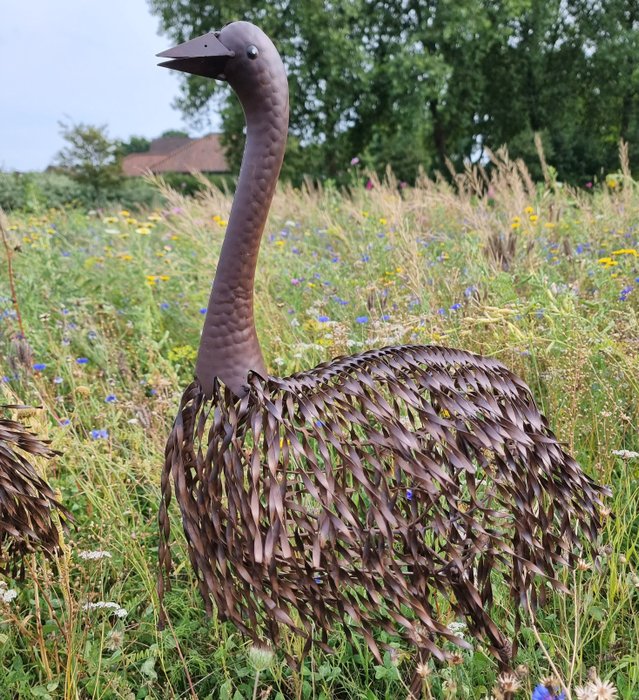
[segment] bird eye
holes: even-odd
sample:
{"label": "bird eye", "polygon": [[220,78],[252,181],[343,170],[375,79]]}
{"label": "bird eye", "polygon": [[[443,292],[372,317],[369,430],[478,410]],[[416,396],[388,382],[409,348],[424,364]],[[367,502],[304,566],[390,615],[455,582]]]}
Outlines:
{"label": "bird eye", "polygon": [[252,60],[256,59],[258,57],[259,53],[259,52],[258,48],[254,45],[249,45],[246,50],[247,57]]}

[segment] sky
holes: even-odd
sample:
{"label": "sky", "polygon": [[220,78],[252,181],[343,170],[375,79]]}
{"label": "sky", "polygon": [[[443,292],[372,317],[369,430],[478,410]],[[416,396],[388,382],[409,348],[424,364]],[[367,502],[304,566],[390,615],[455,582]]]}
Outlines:
{"label": "sky", "polygon": [[179,93],[179,76],[171,71],[156,66],[161,60],[155,54],[174,45],[172,40],[159,34],[159,20],[150,14],[145,0],[0,0],[0,170],[45,170],[65,143],[59,135],[59,121],[108,126],[108,137],[125,139],[134,134],[152,138],[169,129],[183,129],[194,135],[198,135],[171,105]]}

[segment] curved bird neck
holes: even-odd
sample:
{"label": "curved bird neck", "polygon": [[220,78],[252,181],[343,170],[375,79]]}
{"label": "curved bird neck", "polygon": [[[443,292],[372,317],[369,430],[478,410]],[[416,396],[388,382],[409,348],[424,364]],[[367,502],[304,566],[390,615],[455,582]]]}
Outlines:
{"label": "curved bird neck", "polygon": [[283,160],[288,128],[288,85],[282,63],[265,69],[265,74],[257,86],[253,80],[250,85],[240,80],[229,81],[240,99],[246,117],[247,137],[236,191],[209,301],[196,364],[196,375],[206,395],[212,395],[215,376],[239,396],[245,395],[248,371],[253,371],[266,378],[267,373],[255,328],[253,303],[255,274],[260,242]]}

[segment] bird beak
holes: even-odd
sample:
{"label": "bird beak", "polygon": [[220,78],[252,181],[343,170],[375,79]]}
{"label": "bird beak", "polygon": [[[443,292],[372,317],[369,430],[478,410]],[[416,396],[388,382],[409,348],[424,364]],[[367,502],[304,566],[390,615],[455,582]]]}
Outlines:
{"label": "bird beak", "polygon": [[156,55],[158,56],[172,59],[161,63],[160,66],[196,75],[224,80],[224,73],[227,60],[235,55],[233,51],[227,49],[217,37],[215,32],[211,32],[204,35],[178,45]]}

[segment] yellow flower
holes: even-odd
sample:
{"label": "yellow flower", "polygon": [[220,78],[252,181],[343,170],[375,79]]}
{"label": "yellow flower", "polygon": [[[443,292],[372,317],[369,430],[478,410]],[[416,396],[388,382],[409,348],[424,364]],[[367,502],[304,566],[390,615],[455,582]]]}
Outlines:
{"label": "yellow flower", "polygon": [[147,220],[154,222],[156,222],[161,221],[162,217],[160,215],[156,214],[151,214],[147,216]]}
{"label": "yellow flower", "polygon": [[534,211],[533,207],[529,206],[528,206],[524,209],[524,213],[525,213],[529,215],[533,213]]}
{"label": "yellow flower", "polygon": [[124,210],[124,209],[119,212],[120,216],[124,217],[128,217],[130,216],[130,212],[128,210]]}
{"label": "yellow flower", "polygon": [[513,229],[517,229],[520,228],[521,225],[520,222],[513,222],[511,225],[512,230]]}
{"label": "yellow flower", "polygon": [[146,275],[146,280],[149,285],[152,286],[156,284],[156,279],[158,278],[154,275]]}
{"label": "yellow flower", "polygon": [[162,281],[168,281],[170,278],[170,276],[166,275],[160,275],[159,278]]}
{"label": "yellow flower", "polygon": [[633,248],[634,249],[629,249],[623,248],[625,249],[620,249],[613,251],[612,251],[611,255],[632,255],[637,256],[638,254],[637,250]]}
{"label": "yellow flower", "polygon": [[276,241],[275,245],[281,247],[285,245],[285,241],[281,240],[277,240],[279,241]]}
{"label": "yellow flower", "polygon": [[597,261],[605,267],[609,267],[618,265],[618,262],[609,257],[603,257],[599,259]]}
{"label": "yellow flower", "polygon": [[529,217],[530,222],[534,224],[537,223],[539,217],[537,215],[533,214]]}
{"label": "yellow flower", "polygon": [[379,223],[383,225],[386,225],[387,223],[387,219],[382,217],[382,218],[379,219]]}
{"label": "yellow flower", "polygon": [[552,222],[546,222],[544,225],[544,227],[550,229],[555,228],[556,224]]}
{"label": "yellow flower", "polygon": [[105,217],[103,220],[104,223],[109,224],[117,223],[118,221],[117,217],[108,216],[110,217]]}
{"label": "yellow flower", "polygon": [[130,224],[131,225],[137,225],[138,222],[136,218],[131,217],[126,219],[126,223]]}
{"label": "yellow flower", "polygon": [[613,178],[609,179],[608,179],[606,185],[611,189],[615,189],[618,185],[618,181]]}
{"label": "yellow flower", "polygon": [[226,227],[228,223],[227,221],[223,219],[219,219],[217,222],[219,226],[224,227]]}
{"label": "yellow flower", "polygon": [[129,254],[121,254],[120,256],[121,260],[125,261],[129,261],[133,259],[133,256]]}
{"label": "yellow flower", "polygon": [[138,234],[143,235],[149,235],[151,231],[151,229],[147,226],[143,225],[135,229]]}

